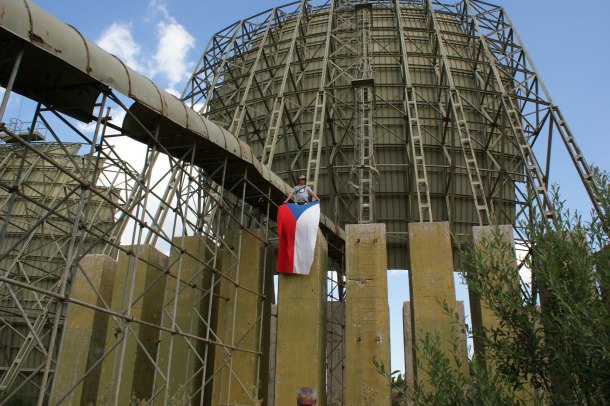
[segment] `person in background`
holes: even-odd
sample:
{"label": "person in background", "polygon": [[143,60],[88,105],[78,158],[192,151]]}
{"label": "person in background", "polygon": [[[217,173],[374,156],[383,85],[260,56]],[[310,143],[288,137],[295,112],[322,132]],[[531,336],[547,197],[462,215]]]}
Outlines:
{"label": "person in background", "polygon": [[317,403],[317,393],[315,389],[308,387],[302,387],[297,392],[297,406],[315,406]]}
{"label": "person in background", "polygon": [[287,197],[283,203],[287,203],[294,198],[295,203],[300,204],[304,204],[309,202],[310,197],[319,202],[320,200],[316,194],[306,183],[306,176],[302,175],[298,177],[298,183],[292,190]]}

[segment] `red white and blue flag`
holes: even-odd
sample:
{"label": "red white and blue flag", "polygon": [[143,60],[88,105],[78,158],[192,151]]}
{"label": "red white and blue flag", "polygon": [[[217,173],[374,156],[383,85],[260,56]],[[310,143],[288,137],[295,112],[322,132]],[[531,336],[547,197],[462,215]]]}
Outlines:
{"label": "red white and blue flag", "polygon": [[277,273],[289,273],[307,275],[309,274],[313,260],[320,215],[320,207],[319,202],[315,201],[301,205],[290,203],[281,205],[278,210],[277,219],[279,241],[277,263]]}

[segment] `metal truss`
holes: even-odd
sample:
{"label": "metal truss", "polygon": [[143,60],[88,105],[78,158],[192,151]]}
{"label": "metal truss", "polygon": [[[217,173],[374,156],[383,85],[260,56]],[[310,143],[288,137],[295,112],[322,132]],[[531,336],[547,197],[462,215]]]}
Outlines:
{"label": "metal truss", "polygon": [[[242,392],[253,402],[266,397],[265,377],[259,375],[254,383],[240,377],[241,372],[232,368],[232,358],[240,354],[254,354],[261,372],[269,367],[263,364],[268,326],[267,307],[273,300],[272,284],[264,283],[258,288],[240,282],[242,240],[252,235],[265,247],[274,238],[268,211],[257,210],[254,218],[245,198],[252,190],[247,171],[240,174],[230,173],[227,159],[217,167],[219,183],[195,164],[197,153],[195,145],[179,158],[174,157],[146,126],[134,131],[148,133],[149,146],[141,144],[142,158],[132,165],[133,151],[125,147],[126,139],[135,129],[126,130],[108,115],[132,114],[114,93],[106,92],[96,108],[97,120],[93,133],[80,129],[78,123],[59,111],[39,103],[27,130],[2,125],[0,184],[0,207],[3,223],[0,239],[0,300],[2,348],[0,374],[3,401],[17,400],[57,404],[68,401],[85,386],[90,392],[95,380],[111,370],[112,378],[90,401],[121,405],[136,399],[144,404],[209,404],[214,378],[228,370],[223,397]],[[63,344],[76,331],[66,328],[75,309],[90,311],[92,318],[106,318],[110,334],[102,351],[86,358],[86,367],[67,385],[57,381],[56,371],[73,356]],[[118,304],[107,296],[106,287],[94,281],[96,272],[82,265],[86,259],[102,255],[115,262],[118,255],[121,280],[116,280],[113,296],[123,298]],[[250,297],[261,304],[252,321],[251,331],[236,334],[234,313],[239,302]],[[151,378],[146,390],[126,388],[135,369],[130,360],[134,353],[139,354],[138,379],[147,379],[143,371],[148,370]],[[190,297],[193,313],[185,319],[179,306],[182,296]],[[140,308],[150,306],[152,294],[161,313],[153,320]],[[226,319],[215,319],[219,294],[226,298]],[[86,300],[72,286],[79,279],[94,295]],[[269,280],[267,249],[263,251],[262,280]],[[259,190],[257,199],[267,202],[261,207],[272,206],[269,191]],[[255,334],[261,338],[254,343],[244,341],[247,334]],[[176,377],[176,363],[190,365]],[[47,135],[42,140],[40,122]],[[233,334],[223,334],[228,325]],[[222,182],[232,176],[231,185]],[[142,285],[142,273],[148,275]]]}
{"label": "metal truss", "polygon": [[[441,29],[437,13],[434,9],[431,2],[428,2],[427,19],[427,26],[430,31],[431,37],[432,53],[435,59],[434,63],[439,89],[439,98],[444,96],[444,100],[439,100],[439,106],[447,106],[450,110],[451,119],[458,136],[470,185],[472,191],[474,207],[477,214],[478,221],[480,225],[488,224],[490,220],[490,215],[488,206],[471,135],[463,103],[464,98],[456,86],[447,48],[447,42]],[[441,110],[445,112],[445,116],[449,116],[448,112],[441,107]],[[444,86],[448,87],[447,91]]]}
{"label": "metal truss", "polygon": [[406,122],[405,127],[409,130],[410,138],[409,142],[410,160],[412,161],[414,178],[414,185],[412,195],[414,194],[417,200],[418,216],[420,222],[428,221],[432,223],[433,219],[430,200],[430,188],[427,175],[425,154],[424,150],[421,126],[417,104],[417,98],[411,74],[408,56],[409,52],[406,45],[407,38],[406,38],[403,20],[406,9],[402,7],[399,1],[395,2],[401,60],[402,76],[404,84],[404,103],[403,110],[406,114]]}
{"label": "metal truss", "polygon": [[[548,218],[553,216],[544,188],[551,176],[550,149],[553,139],[553,135],[558,133],[591,199],[594,208],[602,219],[606,217],[599,202],[598,188],[592,177],[592,172],[559,109],[553,102],[534,65],[510,20],[502,8],[478,1],[464,1],[458,5],[459,13],[468,18],[463,21],[479,40],[479,49],[491,63],[493,78],[502,93],[502,105],[518,138],[523,160],[526,164],[528,176],[533,184],[533,191],[543,216]],[[537,165],[538,161],[543,161],[543,166]]]}
{"label": "metal truss", "polygon": [[372,48],[372,3],[364,2],[354,6],[356,17],[356,35],[358,39],[358,54],[356,58],[358,64],[357,71],[357,79],[351,81],[355,94],[355,102],[357,115],[354,130],[355,136],[354,147],[355,145],[354,161],[351,171],[358,180],[354,182],[359,200],[358,209],[358,223],[373,223],[375,210],[374,199],[375,181],[374,176],[376,172],[374,154],[374,131],[373,122],[374,98],[374,82],[371,52]]}
{"label": "metal truss", "polygon": [[[209,45],[183,96],[190,104],[206,104],[205,116],[220,124],[229,126],[289,184],[299,174],[306,172],[308,183],[322,199],[324,213],[340,225],[373,219],[388,225],[389,260],[392,267],[406,267],[406,225],[412,221],[449,221],[453,232],[465,239],[472,225],[495,224],[517,224],[539,216],[553,218],[547,189],[550,179],[550,145],[558,132],[598,211],[597,190],[591,179],[591,172],[559,110],[550,98],[503,9],[475,0],[446,4],[440,1],[361,1],[296,2],[247,19],[220,32]],[[374,87],[352,87],[363,79],[363,62],[376,68],[370,74]],[[369,218],[360,209],[366,205],[373,206]],[[378,185],[372,190],[359,184],[363,181]],[[222,79],[214,82],[210,72],[218,71]],[[230,61],[219,71],[223,60]]]}
{"label": "metal truss", "polygon": [[[252,163],[235,151],[244,146],[219,129],[225,144],[209,152],[184,127],[167,134],[175,125],[137,105],[128,108],[119,94],[101,83],[57,87],[50,93],[70,97],[99,92],[91,118],[46,101],[44,95],[17,82],[27,48],[5,55],[12,42],[2,42],[0,68],[6,90],[0,109],[2,119],[14,85],[37,103],[27,126],[0,126],[0,325],[0,404],[23,399],[39,404],[65,404],[76,395],[114,406],[140,400],[145,404],[223,404],[241,395],[245,402],[265,401],[269,318],[273,294],[269,268],[275,236],[273,217],[280,192],[272,181],[259,182],[262,171],[291,184],[302,173],[321,198],[323,212],[338,225],[373,221],[387,223],[389,267],[407,268],[406,232],[409,221],[449,221],[453,233],[464,238],[475,224],[514,224],[521,244],[528,246],[522,226],[542,217],[554,226],[548,186],[552,179],[551,147],[559,134],[596,209],[603,216],[591,171],[560,111],[550,97],[504,10],[479,0],[464,0],[451,5],[436,1],[315,1],[301,0],[238,22],[213,36],[183,94],[183,101],[245,142],[259,161]],[[329,346],[327,361],[329,399],[342,403],[343,322],[344,278],[340,243],[328,234],[334,257],[328,274]],[[89,311],[92,319],[103,320],[101,351],[90,351],[82,368],[62,382],[59,371],[70,356],[71,314]],[[246,283],[244,252],[254,239],[262,246],[261,278],[254,286]],[[117,269],[111,294],[98,277],[103,268],[92,269],[85,264],[103,256]],[[255,299],[251,328],[243,332],[236,329],[240,302]],[[237,365],[244,356],[255,357],[257,374],[252,383]],[[132,383],[136,358],[141,386]],[[134,161],[133,144],[143,151]],[[81,121],[94,123],[86,130]]]}

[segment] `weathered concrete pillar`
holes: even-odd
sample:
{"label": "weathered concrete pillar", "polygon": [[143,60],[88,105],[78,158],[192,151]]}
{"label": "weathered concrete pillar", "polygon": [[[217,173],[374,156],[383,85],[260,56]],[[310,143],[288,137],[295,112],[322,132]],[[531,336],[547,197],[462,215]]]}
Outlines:
{"label": "weathered concrete pillar", "polygon": [[[182,254],[176,249],[172,249],[169,260],[170,266],[163,305],[162,326],[171,330],[197,336],[200,332],[202,324],[207,324],[199,315],[205,318],[212,297],[211,288],[212,271],[206,263],[206,259],[210,257],[210,248],[206,246],[205,237],[197,236],[173,238],[173,244],[183,250]],[[158,365],[164,377],[158,372],[155,377],[155,390],[165,390],[165,396],[160,396],[155,400],[155,404],[163,404],[166,396],[170,403],[180,403],[197,391],[196,383],[201,385],[201,374],[197,380],[193,378],[202,365],[199,359],[205,357],[200,353],[202,348],[200,341],[162,331],[159,338]]]}
{"label": "weathered concrete pillar", "polygon": [[327,302],[327,315],[328,323],[326,344],[327,346],[326,352],[327,364],[327,386],[328,404],[344,404],[344,389],[343,391],[345,360],[345,346],[344,341],[345,329],[345,302],[333,301]]}
{"label": "weathered concrete pillar", "polygon": [[[274,278],[276,266],[275,256],[276,249],[272,244],[268,244],[265,250],[266,254],[265,265],[266,263],[266,270],[263,283],[265,284],[265,297],[262,306],[262,326],[261,349],[262,353],[259,371],[259,391],[262,401],[261,405],[266,405],[273,406],[274,395],[268,391],[271,379],[275,380],[275,342],[272,346],[272,334],[275,335],[277,330],[277,306],[275,303],[275,293]],[[276,325],[272,327],[272,323]]]}
{"label": "weathered concrete pillar", "polygon": [[267,390],[267,384],[259,381],[262,358],[258,354],[261,343],[263,303],[262,296],[266,280],[264,279],[265,253],[264,235],[262,230],[240,230],[232,242],[238,257],[234,257],[232,252],[226,252],[223,256],[223,275],[227,277],[221,279],[219,286],[218,326],[217,330],[218,340],[229,347],[216,346],[212,400],[213,405],[253,404],[264,397],[263,392]]}
{"label": "weathered concrete pillar", "polygon": [[[499,320],[493,311],[483,304],[478,296],[471,290],[469,290],[469,296],[471,311],[471,317],[473,329],[475,333],[473,338],[474,352],[475,357],[480,361],[485,360],[485,348],[483,342],[479,337],[481,336],[481,329],[484,327],[488,329],[499,327]],[[498,230],[504,240],[508,242],[514,247],[513,227],[509,225],[503,225],[499,226],[476,226],[472,228],[472,240],[475,245],[480,245],[485,239],[489,240],[494,238],[494,233]],[[511,260],[516,263],[516,256]],[[517,277],[514,282],[518,283]]]}
{"label": "weathered concrete pillar", "polygon": [[275,406],[292,405],[296,403],[296,393],[299,388],[306,386],[315,388],[318,392],[318,406],[326,406],[325,391],[326,384],[325,367],[325,341],[326,319],[325,314],[326,306],[326,276],[327,242],[319,230],[312,267],[309,276],[279,274],[278,315],[276,365]]}
{"label": "weathered concrete pillar", "polygon": [[459,316],[460,324],[455,326],[458,331],[459,335],[458,339],[459,343],[459,347],[458,347],[460,359],[463,365],[467,365],[469,360],[468,357],[468,350],[467,337],[465,317],[465,305],[464,301],[457,301],[455,310],[458,316]]}
{"label": "weathered concrete pillar", "polygon": [[[198,307],[200,315],[207,321],[199,324],[198,336],[213,341],[215,340],[214,332],[216,331],[218,322],[219,290],[218,282],[220,278],[219,274],[222,269],[222,255],[220,249],[215,249],[215,251],[209,253],[210,257],[206,259],[207,271],[203,276],[203,280],[202,285],[206,291],[200,302]],[[212,399],[214,363],[217,346],[199,340],[196,344],[196,349],[201,358],[196,360],[195,368],[197,372],[193,382],[193,405],[211,405]]]}
{"label": "weathered concrete pillar", "polygon": [[[129,404],[135,400],[149,399],[152,393],[155,370],[150,360],[156,357],[159,334],[158,328],[120,319],[115,322],[110,319],[106,334],[105,351],[115,347],[102,364],[102,368],[98,393],[98,404],[106,404],[113,400],[118,388],[119,404]],[[165,269],[167,265],[167,257],[150,245],[127,247],[131,250],[130,255],[120,252],[112,299],[112,309],[134,319],[140,320],[157,325],[161,323],[161,313],[166,280]],[[139,249],[139,254],[137,262],[135,256]]]}
{"label": "weathered concrete pillar", "polygon": [[[403,302],[403,329],[404,349],[405,371],[407,387],[413,390],[414,388],[414,377],[415,369],[414,358],[413,337],[415,333],[412,329],[411,308],[410,300]],[[461,331],[458,338],[459,343],[460,361],[466,366],[468,362],[467,339],[467,335],[465,331],[462,335]],[[465,317],[465,309],[463,301],[457,301],[455,310],[459,316],[463,326]]]}
{"label": "weathered concrete pillar", "polygon": [[[453,258],[449,227],[448,222],[435,222],[433,223],[409,223],[409,230],[410,270],[411,308],[414,334],[413,341],[414,345],[419,345],[419,339],[424,337],[427,333],[439,335],[441,348],[451,360],[452,341],[459,340],[459,328],[453,325],[455,319],[447,315],[440,304],[446,302],[449,307],[455,310],[456,306],[455,290],[453,272]],[[417,369],[414,376],[425,385],[428,378],[422,375],[424,371]],[[468,372],[467,364],[462,366],[464,374]],[[417,364],[417,353],[415,353],[413,362]]]}
{"label": "weathered concrete pillar", "polygon": [[344,385],[345,385],[345,404],[352,406],[364,406],[376,404],[390,404],[391,392],[387,380],[377,371],[374,361],[383,362],[386,369],[390,370],[389,314],[387,290],[387,254],[385,224],[351,224],[346,226],[346,274],[347,278],[346,295],[345,339],[346,345]]}
{"label": "weathered concrete pillar", "polygon": [[[488,247],[486,249],[491,251],[482,251],[484,258],[491,258],[503,261],[503,264],[511,269],[515,268],[515,274],[508,277],[515,279],[510,284],[517,287],[520,282],[516,269],[517,261],[514,249],[515,245],[512,225],[490,226],[477,226],[472,228],[472,241],[479,249],[483,249],[482,241],[489,240],[494,240],[496,232],[499,232],[501,239],[509,244],[513,248],[509,251],[498,251]],[[471,315],[474,334],[473,340],[475,361],[484,364],[489,368],[493,369],[496,367],[492,360],[486,358],[486,351],[483,340],[480,338],[482,334],[482,328],[493,329],[500,326],[500,320],[496,314],[490,309],[470,290],[469,295],[471,310]],[[526,384],[524,387],[514,392],[514,397],[523,401],[530,406],[538,403],[535,400],[537,396],[535,389]],[[543,294],[541,294],[542,305],[544,306]]]}
{"label": "weathered concrete pillar", "polygon": [[411,303],[410,301],[405,301],[402,308],[403,326],[403,335],[405,370],[405,378],[408,388],[412,390],[414,389],[414,376],[415,372],[414,355],[414,344],[413,342],[414,332],[412,328]]}
{"label": "weathered concrete pillar", "polygon": [[[54,404],[63,399],[62,404],[69,405],[87,405],[96,403],[99,376],[101,371],[100,367],[95,368],[75,389],[68,394],[70,389],[95,363],[104,354],[104,342],[109,318],[108,314],[71,303],[68,311],[64,328],[65,332],[55,373],[53,396],[50,403]],[[101,307],[111,301],[117,262],[108,256],[92,254],[86,256],[80,261],[78,270],[72,283],[70,296],[75,299]]]}
{"label": "weathered concrete pillar", "polygon": [[273,304],[271,309],[270,330],[269,356],[268,383],[267,406],[274,406],[275,390],[276,359],[277,333],[277,305]]}

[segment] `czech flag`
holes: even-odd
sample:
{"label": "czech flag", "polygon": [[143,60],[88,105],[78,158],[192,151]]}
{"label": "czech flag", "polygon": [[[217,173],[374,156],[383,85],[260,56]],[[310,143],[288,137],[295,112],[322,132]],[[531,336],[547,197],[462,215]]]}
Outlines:
{"label": "czech flag", "polygon": [[307,275],[309,274],[313,260],[320,215],[320,207],[319,202],[315,201],[301,205],[290,203],[280,205],[277,216],[277,220],[279,241],[277,263],[277,273],[289,273]]}

